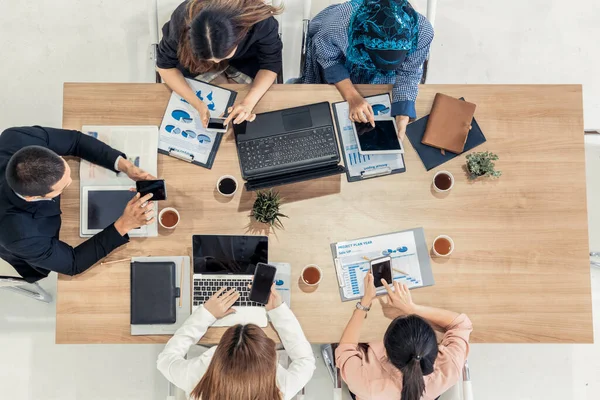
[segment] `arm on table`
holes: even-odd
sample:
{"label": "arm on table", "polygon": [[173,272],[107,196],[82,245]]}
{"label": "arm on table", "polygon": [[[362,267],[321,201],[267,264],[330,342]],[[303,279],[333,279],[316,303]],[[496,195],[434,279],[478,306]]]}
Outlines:
{"label": "arm on table", "polygon": [[3,135],[8,135],[7,141],[13,141],[22,142],[23,146],[36,145],[44,147],[49,149],[61,156],[75,156],[108,169],[116,172],[115,167],[118,157],[126,157],[123,153],[92,137],[78,131],[35,126],[24,128],[14,128],[6,131]]}
{"label": "arm on table", "polygon": [[122,235],[118,232],[114,225],[110,225],[101,232],[74,248],[66,243],[61,241],[56,238],[40,237],[27,238],[7,245],[7,249],[33,266],[71,276],[84,272],[115,249],[128,242],[129,238],[126,234]]}

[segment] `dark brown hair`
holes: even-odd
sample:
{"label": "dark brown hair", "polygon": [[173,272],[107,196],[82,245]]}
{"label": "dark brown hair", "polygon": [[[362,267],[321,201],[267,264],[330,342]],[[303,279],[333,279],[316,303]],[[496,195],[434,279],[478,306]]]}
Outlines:
{"label": "dark brown hair", "polygon": [[[180,39],[178,51],[178,59],[183,66],[194,73],[203,73],[211,70],[224,68],[227,64],[226,58],[247,34],[254,25],[275,15],[280,13],[281,9],[268,5],[262,0],[191,0],[187,8],[187,13]],[[217,59],[224,60],[216,64],[209,59]]]}
{"label": "dark brown hair", "polygon": [[190,398],[196,400],[237,400],[241,399],[264,400],[281,400],[282,396],[276,384],[277,360],[277,355],[274,341],[268,337],[260,327],[252,324],[238,325],[229,328],[223,335],[216,349],[207,371],[192,392]]}

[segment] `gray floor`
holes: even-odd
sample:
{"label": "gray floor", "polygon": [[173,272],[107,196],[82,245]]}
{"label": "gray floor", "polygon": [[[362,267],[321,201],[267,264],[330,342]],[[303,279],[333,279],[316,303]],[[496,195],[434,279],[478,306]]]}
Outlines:
{"label": "gray floor", "polygon": [[[1,0],[0,5],[0,45],[4,56],[0,67],[3,89],[0,94],[0,129],[14,125],[61,125],[62,84],[66,81],[114,82],[152,82],[152,65],[147,59],[148,30],[145,0],[105,0],[98,2],[75,0],[34,1]],[[587,128],[600,128],[600,76],[596,71],[600,58],[596,41],[600,34],[598,6],[591,0],[577,0],[566,3],[555,0],[485,2],[439,1],[429,83],[584,83],[585,124]],[[155,368],[155,359],[162,346],[54,345],[55,306],[38,303],[0,290],[0,383],[2,399],[82,399],[166,399],[166,384]],[[600,398],[600,345],[473,345],[470,357],[474,390],[477,399],[495,400],[516,399],[575,400]],[[599,199],[600,144],[594,148],[590,143],[588,163],[590,191]],[[330,391],[329,377],[321,369],[309,385],[307,399],[328,399]],[[600,250],[600,219],[595,202],[590,201],[591,243]],[[592,283],[596,333],[600,319],[600,270],[592,271]],[[297,26],[287,25],[284,37],[291,45],[286,48],[286,60],[297,53]],[[293,19],[300,0],[288,0],[289,18]],[[55,276],[42,283],[50,292],[55,293]],[[293,76],[295,62],[288,61],[285,74]],[[313,10],[319,10],[328,0],[313,1]],[[425,0],[419,0],[414,3],[423,11]]]}

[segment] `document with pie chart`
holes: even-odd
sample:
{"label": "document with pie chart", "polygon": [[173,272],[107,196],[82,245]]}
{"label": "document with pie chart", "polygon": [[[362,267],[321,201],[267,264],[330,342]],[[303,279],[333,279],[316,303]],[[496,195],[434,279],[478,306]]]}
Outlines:
{"label": "document with pie chart", "polygon": [[[223,134],[208,131],[204,128],[199,114],[196,109],[177,93],[172,92],[160,127],[158,149],[159,153],[166,154],[207,168],[211,168]],[[208,83],[192,79],[185,80],[198,98],[205,103],[212,117],[222,117],[234,103],[237,93]]]}

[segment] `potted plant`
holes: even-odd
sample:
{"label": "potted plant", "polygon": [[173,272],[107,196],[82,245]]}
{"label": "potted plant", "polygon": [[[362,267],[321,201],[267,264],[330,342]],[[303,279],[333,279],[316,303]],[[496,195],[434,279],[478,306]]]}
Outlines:
{"label": "potted plant", "polygon": [[487,152],[475,152],[470,154],[466,156],[467,162],[467,170],[469,175],[469,179],[473,180],[479,177],[484,176],[500,177],[502,173],[494,169],[495,165],[494,161],[499,159],[497,155],[491,152],[485,151]]}
{"label": "potted plant", "polygon": [[257,197],[254,203],[251,215],[256,221],[274,226],[278,225],[282,227],[283,225],[279,217],[288,217],[280,212],[281,199],[278,192],[274,192],[270,190],[268,191],[257,191]]}

